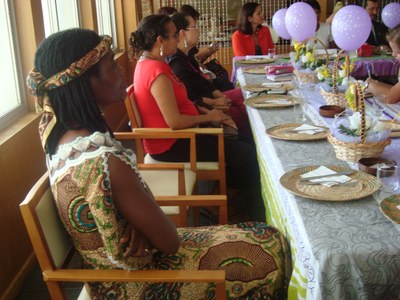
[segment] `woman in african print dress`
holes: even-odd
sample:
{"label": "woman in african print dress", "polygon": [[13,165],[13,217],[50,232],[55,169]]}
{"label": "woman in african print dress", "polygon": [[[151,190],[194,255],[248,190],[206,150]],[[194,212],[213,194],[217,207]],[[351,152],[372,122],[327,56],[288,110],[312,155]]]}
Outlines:
{"label": "woman in african print dress", "polygon": [[[29,90],[35,97],[37,109],[42,113],[39,129],[41,140],[46,154],[52,189],[61,220],[72,239],[85,267],[96,269],[217,269],[226,270],[228,298],[267,299],[278,299],[286,297],[288,279],[291,270],[287,245],[280,232],[263,223],[248,223],[233,225],[192,228],[176,228],[161,211],[136,168],[135,154],[115,140],[102,116],[102,110],[112,103],[124,100],[126,84],[121,68],[115,63],[109,37],[101,37],[91,30],[71,29],[49,36],[39,47],[35,56],[35,65],[28,77]],[[92,299],[214,299],[214,284],[144,284],[115,282],[111,283],[88,283],[87,287]]]}

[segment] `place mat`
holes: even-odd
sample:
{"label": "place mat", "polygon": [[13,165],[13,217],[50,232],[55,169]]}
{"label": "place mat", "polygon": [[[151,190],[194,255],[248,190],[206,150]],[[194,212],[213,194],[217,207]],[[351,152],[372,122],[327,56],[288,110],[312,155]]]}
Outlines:
{"label": "place mat", "polygon": [[[358,171],[348,176],[353,179],[348,183],[336,185],[329,187],[321,185],[308,185],[300,182],[301,175],[314,170],[320,166],[308,166],[306,167],[301,167],[290,171],[284,174],[280,179],[280,183],[285,189],[296,195],[315,200],[332,201],[348,201],[363,198],[372,194],[378,190],[381,186],[380,182],[377,178],[362,171]],[[350,171],[349,167],[339,166],[327,166],[328,168],[337,172],[346,171]],[[351,182],[357,182],[353,186]]]}
{"label": "place mat", "polygon": [[[390,137],[395,138],[400,137],[400,122],[394,122],[390,125],[390,129],[393,131],[390,133]],[[391,120],[380,120],[380,122],[387,123],[391,122],[389,121]]]}
{"label": "place mat", "polygon": [[254,108],[279,108],[292,106],[300,103],[298,99],[288,95],[276,95],[262,94],[264,95],[260,95],[252,97],[244,101],[244,104]]}
{"label": "place mat", "polygon": [[396,194],[398,195],[392,195],[384,199],[380,204],[380,208],[383,214],[390,220],[396,224],[400,224],[400,194]]}
{"label": "place mat", "polygon": [[288,83],[277,83],[273,82],[271,83],[265,82],[267,83],[259,84],[246,85],[242,87],[244,90],[252,92],[260,92],[271,89],[271,90],[278,89],[286,89],[287,91],[292,90],[296,87],[295,86],[293,83],[286,82]]}
{"label": "place mat", "polygon": [[252,58],[250,59],[245,59],[237,60],[236,63],[243,64],[264,64],[274,62],[274,59],[270,58]]}
{"label": "place mat", "polygon": [[315,140],[326,139],[327,137],[328,128],[320,126],[314,126],[325,130],[322,132],[318,132],[314,134],[307,134],[300,131],[298,132],[292,130],[302,125],[298,123],[292,123],[290,124],[284,124],[272,127],[266,130],[266,133],[270,136],[277,139],[297,141],[302,141]]}
{"label": "place mat", "polygon": [[266,75],[266,70],[264,66],[262,67],[245,68],[244,68],[241,70],[245,73],[261,75]]}
{"label": "place mat", "polygon": [[277,57],[283,59],[290,59],[290,54],[289,53],[285,53],[283,54],[278,54]]}

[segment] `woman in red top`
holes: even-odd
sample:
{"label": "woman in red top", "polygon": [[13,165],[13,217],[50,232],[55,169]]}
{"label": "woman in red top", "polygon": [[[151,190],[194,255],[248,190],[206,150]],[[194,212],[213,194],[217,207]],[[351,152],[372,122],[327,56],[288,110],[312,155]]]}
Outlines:
{"label": "woman in red top", "polygon": [[[137,63],[134,75],[134,90],[138,107],[144,127],[160,127],[176,129],[188,128],[210,122],[223,123],[236,128],[235,122],[219,110],[214,109],[210,110],[203,107],[198,107],[188,98],[186,89],[183,83],[175,76],[170,67],[165,61],[166,56],[173,55],[177,50],[179,32],[169,16],[160,15],[146,17],[142,22],[138,30],[132,33],[130,41],[133,55],[143,53]],[[237,139],[235,140],[225,139],[225,150],[227,185],[232,188],[240,190],[242,197],[238,200],[240,206],[250,210],[249,215],[254,212],[253,219],[264,220],[265,216],[261,193],[260,176],[255,146]],[[151,155],[155,160],[174,162],[182,162],[189,161],[190,147],[188,139],[169,140],[161,139],[152,139],[144,141],[145,151]],[[216,136],[200,135],[196,137],[197,161],[217,161],[218,143]]]}
{"label": "woman in red top", "polygon": [[237,28],[232,37],[233,52],[234,56],[257,55],[264,55],[268,54],[268,49],[275,48],[271,36],[269,29],[266,27],[261,25],[264,21],[264,19],[260,4],[253,2],[249,2],[242,6],[238,19]]}

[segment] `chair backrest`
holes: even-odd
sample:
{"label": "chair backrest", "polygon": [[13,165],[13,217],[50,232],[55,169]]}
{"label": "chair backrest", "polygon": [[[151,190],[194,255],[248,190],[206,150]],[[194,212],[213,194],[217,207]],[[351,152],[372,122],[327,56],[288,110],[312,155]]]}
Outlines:
{"label": "chair backrest", "polygon": [[[142,128],[142,121],[139,110],[137,106],[136,100],[134,94],[134,87],[132,83],[127,89],[127,96],[125,100],[125,105],[130,122],[130,125],[132,129],[137,128]],[[140,139],[135,139],[136,150],[136,154],[138,163],[144,163],[145,152],[143,144],[143,141]]]}
{"label": "chair backrest", "polygon": [[[74,248],[64,227],[59,217],[51,189],[48,175],[46,172],[33,187],[20,205],[20,209],[33,247],[37,257],[41,270],[53,270],[62,267]],[[63,294],[60,286],[57,294]],[[53,285],[53,288],[57,287],[57,285]]]}

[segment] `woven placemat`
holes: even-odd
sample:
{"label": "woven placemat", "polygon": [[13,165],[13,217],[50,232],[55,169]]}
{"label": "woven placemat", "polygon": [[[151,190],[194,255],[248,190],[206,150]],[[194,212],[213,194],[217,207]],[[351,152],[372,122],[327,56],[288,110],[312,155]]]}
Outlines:
{"label": "woven placemat", "polygon": [[324,129],[324,131],[313,134],[307,134],[300,131],[295,131],[294,129],[302,125],[298,123],[293,123],[289,124],[284,124],[272,127],[266,130],[266,133],[270,136],[277,139],[297,141],[305,141],[325,139],[327,138],[327,134],[328,128],[320,126],[313,126]]}
{"label": "woven placemat", "polygon": [[[283,187],[292,193],[296,195],[315,200],[332,201],[347,201],[359,199],[369,196],[378,190],[381,186],[380,181],[375,177],[364,172],[359,171],[349,175],[352,179],[349,183],[336,185],[329,187],[321,185],[308,185],[300,182],[300,175],[317,169],[320,166],[306,166],[308,167],[303,167],[292,170],[286,173],[280,178],[280,182]],[[327,166],[328,168],[337,172],[344,171],[350,171],[349,167],[337,166]],[[355,183],[350,185],[351,181]]]}
{"label": "woven placemat", "polygon": [[244,90],[252,92],[260,92],[271,89],[271,90],[278,89],[286,89],[287,91],[292,90],[296,87],[295,86],[293,83],[286,82],[282,83],[284,82],[278,84],[274,83],[268,83],[258,84],[246,85],[242,87]]}
{"label": "woven placemat", "polygon": [[398,195],[392,195],[384,199],[380,204],[380,208],[383,214],[390,220],[396,224],[400,224],[400,194],[396,194]]}
{"label": "woven placemat", "polygon": [[254,108],[281,108],[288,107],[299,104],[299,100],[298,99],[288,95],[268,95],[263,94],[258,96],[252,97],[244,101],[244,104]]}
{"label": "woven placemat", "polygon": [[246,68],[244,68],[242,69],[244,73],[247,73],[261,75],[266,75],[266,70],[264,66],[260,67]]}
{"label": "woven placemat", "polygon": [[253,58],[251,59],[245,59],[237,60],[236,63],[243,64],[265,64],[274,62],[274,59],[270,58]]}

